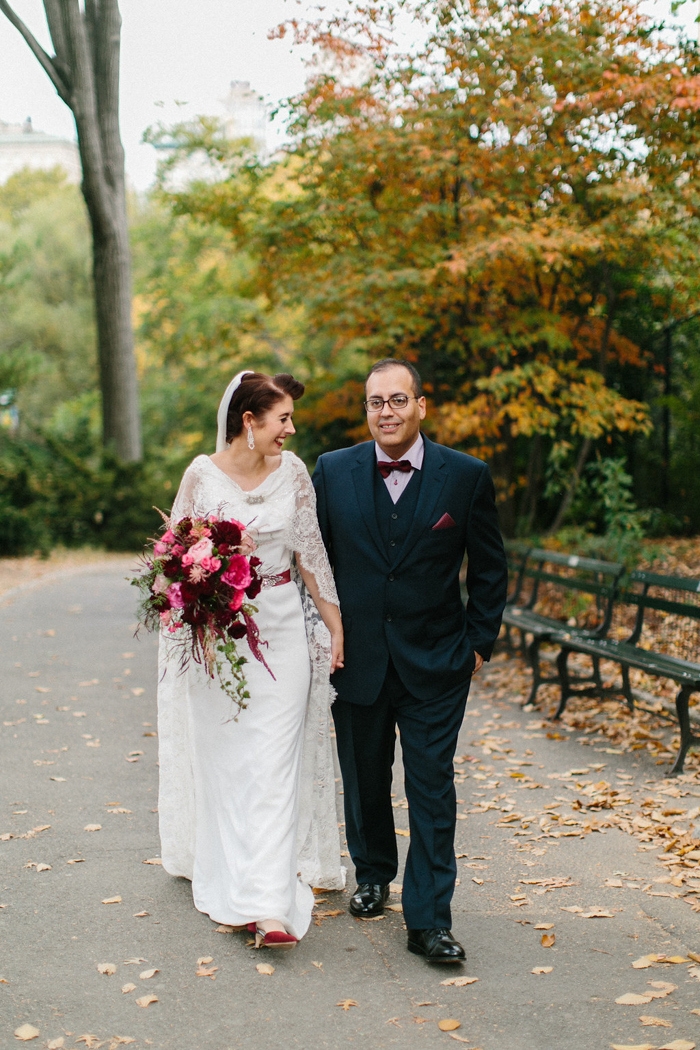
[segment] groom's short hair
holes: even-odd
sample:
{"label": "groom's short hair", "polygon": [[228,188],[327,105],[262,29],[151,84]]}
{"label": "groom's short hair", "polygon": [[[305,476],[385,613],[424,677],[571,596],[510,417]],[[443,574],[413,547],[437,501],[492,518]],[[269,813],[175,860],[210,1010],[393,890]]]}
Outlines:
{"label": "groom's short hair", "polygon": [[419,397],[423,396],[422,380],[419,373],[413,364],[406,360],[402,359],[397,359],[388,357],[376,362],[371,368],[367,376],[365,383],[366,386],[367,381],[373,374],[384,371],[390,368],[398,366],[407,370],[411,377],[415,396]]}

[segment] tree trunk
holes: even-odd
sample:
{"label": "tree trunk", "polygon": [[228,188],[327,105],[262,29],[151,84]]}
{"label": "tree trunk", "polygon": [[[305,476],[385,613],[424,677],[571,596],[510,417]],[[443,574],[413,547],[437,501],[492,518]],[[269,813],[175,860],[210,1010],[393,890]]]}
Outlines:
{"label": "tree trunk", "polygon": [[557,532],[562,525],[565,518],[570,508],[577,490],[584,467],[592,446],[592,440],[589,438],[585,438],[581,446],[575,467],[572,473],[570,481],[555,518],[547,534],[551,535]]}
{"label": "tree trunk", "polygon": [[119,70],[121,18],[117,0],[84,0],[84,9],[78,0],[44,0],[44,7],[55,54],[49,57],[6,0],[0,0],[0,9],[23,36],[75,118],[83,174],[82,189],[92,229],[94,291],[103,418],[103,440],[124,462],[140,461],[142,454],[138,391],[131,318],[131,270],[125,188],[124,153],[119,130]]}

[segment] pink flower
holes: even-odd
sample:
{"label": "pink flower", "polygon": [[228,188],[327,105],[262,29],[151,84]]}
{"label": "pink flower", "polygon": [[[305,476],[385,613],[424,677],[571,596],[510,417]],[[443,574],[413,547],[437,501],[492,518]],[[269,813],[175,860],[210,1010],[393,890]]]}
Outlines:
{"label": "pink flower", "polygon": [[178,608],[180,609],[185,607],[185,602],[182,595],[182,584],[178,582],[170,585],[166,593],[168,599],[172,608]]}
{"label": "pink flower", "polygon": [[168,550],[168,544],[162,541],[156,541],[154,545],[154,553],[158,556],[165,554]]}
{"label": "pink flower", "polygon": [[171,551],[172,555],[176,557],[180,556],[184,553],[185,549],[181,544],[174,544]]}
{"label": "pink flower", "polygon": [[228,604],[228,607],[231,611],[236,612],[240,609],[243,603],[244,597],[244,590],[237,590],[232,598]]}
{"label": "pink flower", "polygon": [[232,556],[228,568],[221,578],[222,582],[234,588],[243,590],[250,585],[252,578],[249,564],[247,559],[241,554]]}
{"label": "pink flower", "polygon": [[151,589],[154,594],[165,594],[170,584],[170,580],[165,576],[161,574],[156,577],[152,585]]}
{"label": "pink flower", "polygon": [[170,609],[159,612],[161,613],[159,614],[161,622],[162,626],[167,626],[170,624],[172,613]]}
{"label": "pink flower", "polygon": [[201,564],[204,558],[210,558],[213,551],[213,545],[210,539],[203,538],[193,545],[182,557],[182,564],[185,566],[193,564]]}
{"label": "pink flower", "polygon": [[256,543],[253,537],[247,532],[243,532],[239,548],[242,554],[247,555],[252,555],[256,549]]}
{"label": "pink flower", "polygon": [[172,530],[168,529],[162,536],[162,542],[166,543],[171,544],[175,541],[176,537]]}
{"label": "pink flower", "polygon": [[206,557],[201,560],[201,566],[207,573],[216,572],[221,566],[221,560],[216,557]]}

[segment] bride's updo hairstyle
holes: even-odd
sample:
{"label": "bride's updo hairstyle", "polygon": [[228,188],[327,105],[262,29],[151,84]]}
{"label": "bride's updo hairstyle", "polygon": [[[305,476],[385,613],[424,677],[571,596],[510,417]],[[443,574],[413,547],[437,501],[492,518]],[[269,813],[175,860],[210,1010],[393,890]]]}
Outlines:
{"label": "bride's updo hairstyle", "polygon": [[240,435],[243,429],[243,415],[250,411],[256,419],[260,419],[278,402],[288,395],[296,402],[303,394],[306,387],[290,374],[283,373],[272,376],[254,372],[245,375],[233,395],[228,408],[226,430],[226,442],[228,443]]}

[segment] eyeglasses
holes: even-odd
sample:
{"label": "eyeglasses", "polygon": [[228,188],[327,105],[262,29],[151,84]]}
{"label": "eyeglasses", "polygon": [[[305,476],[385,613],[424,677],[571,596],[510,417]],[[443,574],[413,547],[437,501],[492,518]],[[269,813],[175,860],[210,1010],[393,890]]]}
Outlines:
{"label": "eyeglasses", "polygon": [[402,394],[396,394],[387,399],[383,399],[378,397],[372,397],[363,403],[367,413],[374,413],[381,412],[385,404],[389,404],[391,408],[398,410],[404,409],[407,407],[409,400],[418,400],[418,398]]}

